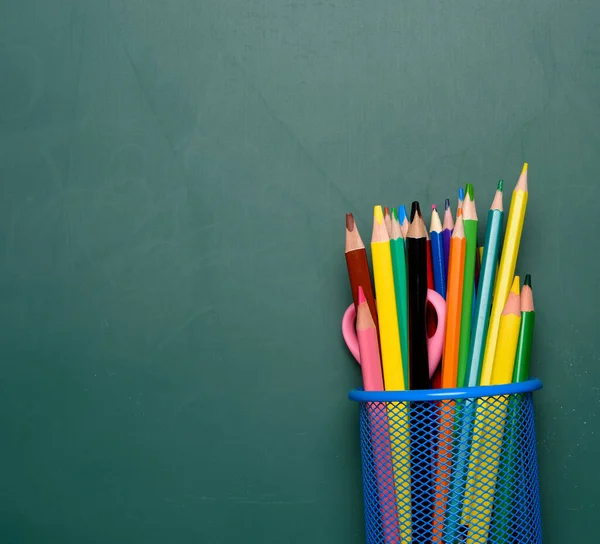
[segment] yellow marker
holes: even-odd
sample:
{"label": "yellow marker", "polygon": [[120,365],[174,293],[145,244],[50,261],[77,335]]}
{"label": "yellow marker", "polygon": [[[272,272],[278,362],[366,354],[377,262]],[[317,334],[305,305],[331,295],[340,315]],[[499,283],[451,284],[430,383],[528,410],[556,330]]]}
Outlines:
{"label": "yellow marker", "polygon": [[[501,454],[508,400],[507,396],[480,399],[478,404],[471,455],[469,463],[469,472],[463,514],[463,523],[468,524],[467,544],[474,544],[487,541],[491,521],[493,504]],[[500,320],[496,358],[493,368],[491,385],[511,384],[521,319],[520,310],[520,278],[515,276]]]}
{"label": "yellow marker", "polygon": [[493,303],[490,316],[486,345],[481,374],[480,385],[490,385],[492,377],[492,371],[495,358],[501,314],[507,299],[512,279],[514,275],[528,199],[528,191],[527,180],[528,164],[525,163],[518,181],[513,192],[510,208],[501,258],[494,291]]}
{"label": "yellow marker", "polygon": [[[382,206],[375,206],[371,247],[378,318],[384,382],[385,390],[402,390],[406,388],[404,380],[395,294],[389,235],[385,225]],[[388,415],[396,497],[402,541],[408,543],[412,541],[411,528],[410,460],[410,441],[408,405],[404,403],[388,403]]]}

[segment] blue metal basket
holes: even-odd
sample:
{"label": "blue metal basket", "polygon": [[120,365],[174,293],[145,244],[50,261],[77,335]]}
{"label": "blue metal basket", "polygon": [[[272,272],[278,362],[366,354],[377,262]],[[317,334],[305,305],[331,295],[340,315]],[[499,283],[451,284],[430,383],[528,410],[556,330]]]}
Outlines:
{"label": "blue metal basket", "polygon": [[424,391],[380,392],[351,391],[349,398],[360,403],[360,427],[367,544],[480,544],[530,544],[542,542],[537,463],[532,392],[543,387],[539,380],[533,379],[526,382],[507,385]]}

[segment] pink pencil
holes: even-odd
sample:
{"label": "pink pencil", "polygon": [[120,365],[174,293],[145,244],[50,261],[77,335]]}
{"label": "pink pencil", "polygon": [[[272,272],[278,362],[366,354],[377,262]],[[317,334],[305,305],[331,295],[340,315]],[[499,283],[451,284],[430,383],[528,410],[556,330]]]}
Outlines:
{"label": "pink pencil", "polygon": [[[390,441],[387,416],[385,403],[373,402],[367,404],[375,466],[378,484],[379,498],[384,536],[386,544],[400,544],[401,540],[398,522]],[[360,353],[361,369],[365,391],[384,391],[377,333],[374,321],[370,312],[362,287],[358,286],[358,303],[356,322],[356,329]]]}

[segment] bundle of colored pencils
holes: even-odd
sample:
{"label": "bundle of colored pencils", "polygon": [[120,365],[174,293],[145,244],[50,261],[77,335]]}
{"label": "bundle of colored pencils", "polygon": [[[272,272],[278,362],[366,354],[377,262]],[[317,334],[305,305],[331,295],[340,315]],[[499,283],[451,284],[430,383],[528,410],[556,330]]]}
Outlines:
{"label": "bundle of colored pencils", "polygon": [[[452,214],[450,201],[446,198],[443,219],[433,204],[429,231],[426,226],[419,203],[413,201],[409,217],[404,207],[390,209],[375,205],[371,250],[374,283],[373,287],[365,248],[352,213],[346,216],[346,258],[352,293],[361,326],[373,329],[369,335],[362,330],[358,337],[360,351],[371,354],[362,368],[365,390],[375,383],[387,391],[412,389],[449,388],[507,384],[528,379],[534,316],[531,278],[527,274],[522,290],[515,272],[528,196],[527,174],[529,169],[525,163],[513,192],[505,233],[503,238],[503,182],[499,180],[495,192],[489,191],[490,203],[484,241],[479,246],[477,238],[478,222],[473,185],[460,189],[456,218]],[[448,466],[452,457],[454,409],[442,404],[440,410],[435,500],[431,541],[453,543],[458,540],[459,527],[445,525],[445,510],[450,492],[460,494],[466,512],[470,504],[470,460],[466,454],[452,461],[452,480],[466,483],[450,490],[450,475],[440,468]],[[445,326],[441,361],[432,361],[427,342],[439,326]],[[446,324],[438,322],[428,299],[428,289],[437,292],[446,302]],[[477,522],[468,523],[478,516],[467,511],[466,519],[469,532],[467,542],[472,542],[471,525],[481,532],[489,525],[490,512],[482,512]],[[479,442],[486,437],[477,435],[478,413],[474,413],[468,423],[476,430],[458,434],[468,437],[472,457]]]}

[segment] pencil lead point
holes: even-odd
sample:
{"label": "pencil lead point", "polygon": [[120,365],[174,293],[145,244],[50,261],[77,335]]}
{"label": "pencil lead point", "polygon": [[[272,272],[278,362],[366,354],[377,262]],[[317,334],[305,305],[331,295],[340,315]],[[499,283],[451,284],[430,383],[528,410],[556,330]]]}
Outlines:
{"label": "pencil lead point", "polygon": [[362,303],[366,302],[366,298],[363,291],[362,286],[359,285],[358,288],[358,304],[362,304]]}
{"label": "pencil lead point", "polygon": [[401,205],[399,208],[399,220],[401,224],[403,224],[407,218],[407,214],[406,209],[404,205]]}
{"label": "pencil lead point", "polygon": [[512,285],[510,291],[511,292],[515,294],[520,294],[520,277],[516,275],[514,277]]}
{"label": "pencil lead point", "polygon": [[526,161],[523,166],[521,174],[526,173],[528,170],[528,164]]}
{"label": "pencil lead point", "polygon": [[413,201],[411,209],[411,214],[410,218],[411,224],[414,220],[416,215],[417,216],[421,217],[422,216],[419,203],[418,201]]}
{"label": "pencil lead point", "polygon": [[431,205],[432,211],[437,211],[437,208],[435,204],[433,204]]}
{"label": "pencil lead point", "polygon": [[467,185],[466,183],[466,192],[469,196],[472,201],[474,201],[474,189],[472,184],[468,183]]}
{"label": "pencil lead point", "polygon": [[500,181],[499,179],[497,186],[497,190],[498,190],[502,192],[503,190],[503,183],[504,183],[502,179]]}
{"label": "pencil lead point", "polygon": [[398,216],[397,209],[394,207],[391,208],[391,213],[393,220],[397,221],[398,220]]}
{"label": "pencil lead point", "polygon": [[352,213],[346,213],[346,226],[347,230],[351,232],[354,231],[355,225],[355,221]]}
{"label": "pencil lead point", "polygon": [[464,190],[462,187],[458,189],[458,197],[460,201],[464,200]]}
{"label": "pencil lead point", "polygon": [[376,205],[374,208],[374,217],[378,224],[382,223],[384,219],[382,207],[381,205]]}
{"label": "pencil lead point", "polygon": [[448,199],[445,199],[445,210],[449,209],[450,207],[450,199],[446,198]]}
{"label": "pencil lead point", "polygon": [[526,274],[524,281],[524,285],[525,285],[531,288],[532,287],[531,282],[531,276],[530,274]]}

